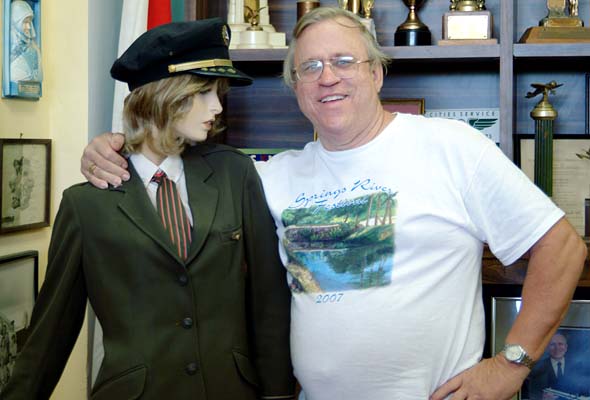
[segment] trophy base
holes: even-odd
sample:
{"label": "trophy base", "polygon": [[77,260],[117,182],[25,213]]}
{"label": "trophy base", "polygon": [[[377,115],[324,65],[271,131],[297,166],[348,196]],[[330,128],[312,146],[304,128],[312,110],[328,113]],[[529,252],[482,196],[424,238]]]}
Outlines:
{"label": "trophy base", "polygon": [[518,43],[590,43],[590,28],[580,27],[532,27],[527,29],[520,39]]}
{"label": "trophy base", "polygon": [[443,39],[447,40],[460,39],[491,39],[492,35],[492,29],[493,23],[491,11],[483,10],[485,11],[460,11],[446,12],[443,16]]}
{"label": "trophy base", "polygon": [[543,27],[583,27],[584,25],[583,21],[577,17],[560,17],[558,18],[546,18],[540,21],[539,25]]}
{"label": "trophy base", "polygon": [[431,32],[426,28],[421,29],[409,30],[396,30],[394,37],[394,46],[412,46],[431,45]]}

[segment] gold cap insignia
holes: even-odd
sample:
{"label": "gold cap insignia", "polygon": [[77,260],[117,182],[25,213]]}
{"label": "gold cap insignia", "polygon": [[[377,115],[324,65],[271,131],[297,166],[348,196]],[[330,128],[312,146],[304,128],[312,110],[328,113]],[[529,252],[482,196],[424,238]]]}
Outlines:
{"label": "gold cap insignia", "polygon": [[228,30],[226,25],[223,25],[221,35],[222,33],[222,38],[226,46],[229,46],[230,39]]}

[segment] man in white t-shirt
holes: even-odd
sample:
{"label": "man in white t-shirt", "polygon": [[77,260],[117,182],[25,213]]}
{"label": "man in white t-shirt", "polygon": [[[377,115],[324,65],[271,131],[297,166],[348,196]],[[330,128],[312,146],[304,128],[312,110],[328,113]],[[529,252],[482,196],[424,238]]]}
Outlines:
{"label": "man in white t-shirt", "polygon": [[[299,151],[287,151],[258,166],[281,243],[280,251],[292,292],[291,342],[294,371],[303,389],[299,399],[379,400],[508,399],[517,392],[535,360],[540,357],[565,312],[581,272],[586,252],[584,244],[557,207],[520,172],[489,139],[461,122],[385,112],[379,99],[387,59],[375,41],[356,16],[341,9],[320,7],[303,17],[296,25],[284,68],[285,82],[293,88],[302,112],[312,122],[320,140]],[[531,258],[524,286],[521,312],[506,339],[506,350],[490,359],[481,360],[485,331],[481,289],[481,259],[484,242],[506,266],[528,252]],[[126,162],[115,153],[122,139],[119,135],[104,135],[93,140],[82,159],[82,172],[94,185],[120,184]]]}

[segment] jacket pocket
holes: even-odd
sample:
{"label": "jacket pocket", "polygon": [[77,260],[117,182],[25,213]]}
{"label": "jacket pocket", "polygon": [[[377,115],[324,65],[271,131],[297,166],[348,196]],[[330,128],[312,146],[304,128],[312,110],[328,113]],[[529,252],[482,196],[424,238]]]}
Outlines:
{"label": "jacket pocket", "polygon": [[147,368],[143,365],[139,365],[122,372],[101,383],[91,395],[91,400],[111,400],[120,399],[131,400],[138,399],[142,394],[144,390],[147,372]]}
{"label": "jacket pocket", "polygon": [[236,365],[239,372],[242,377],[251,384],[257,387],[259,383],[258,382],[258,378],[255,370],[249,358],[246,356],[234,350],[233,349],[233,354]]}

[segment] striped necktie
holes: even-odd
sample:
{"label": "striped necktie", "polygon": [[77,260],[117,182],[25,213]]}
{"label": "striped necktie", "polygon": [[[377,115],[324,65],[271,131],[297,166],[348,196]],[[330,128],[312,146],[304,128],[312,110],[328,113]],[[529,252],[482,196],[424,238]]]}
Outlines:
{"label": "striped necktie", "polygon": [[188,251],[191,241],[191,230],[190,223],[175,184],[166,175],[162,170],[158,170],[150,180],[157,183],[158,187],[156,196],[157,210],[165,229],[169,233],[170,238],[180,257],[184,260],[188,257]]}

